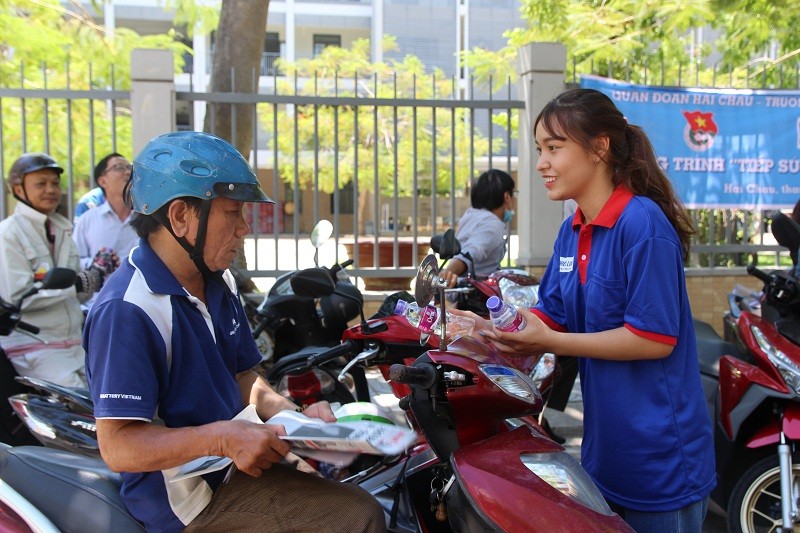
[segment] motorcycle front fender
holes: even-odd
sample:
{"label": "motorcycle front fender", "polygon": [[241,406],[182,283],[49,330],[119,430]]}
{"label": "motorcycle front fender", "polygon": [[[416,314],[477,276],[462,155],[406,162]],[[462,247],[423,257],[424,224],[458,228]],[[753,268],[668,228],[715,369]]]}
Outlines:
{"label": "motorcycle front fender", "polygon": [[793,403],[789,403],[786,408],[783,415],[783,419],[781,424],[776,420],[771,420],[761,428],[750,438],[746,444],[747,447],[752,449],[766,446],[777,445],[780,441],[780,434],[781,428],[788,439],[795,440],[800,440],[800,405]]}
{"label": "motorcycle front fender", "polygon": [[[560,530],[564,531],[629,532],[633,531],[621,518],[611,512],[597,489],[577,462],[553,441],[537,434],[526,425],[459,449],[451,455],[451,463],[459,488],[465,495],[472,512],[499,529],[510,533],[519,532]],[[588,483],[583,485],[590,501],[597,501],[594,509],[554,487],[563,479],[549,474],[547,458],[566,455],[567,463],[574,464],[572,473],[584,476]],[[545,469],[539,477],[522,461],[525,456],[543,457]],[[552,462],[556,469],[565,463]],[[552,478],[553,486],[542,478]]]}
{"label": "motorcycle front fender", "polygon": [[757,366],[726,355],[721,358],[719,364],[720,422],[729,440],[735,440],[742,423],[762,402],[771,397],[788,398],[792,396],[784,384],[779,383]]}

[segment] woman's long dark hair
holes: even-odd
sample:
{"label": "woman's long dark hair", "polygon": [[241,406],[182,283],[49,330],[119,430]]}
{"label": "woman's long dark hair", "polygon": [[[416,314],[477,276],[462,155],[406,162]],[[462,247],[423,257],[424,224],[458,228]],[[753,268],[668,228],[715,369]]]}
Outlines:
{"label": "woman's long dark hair", "polygon": [[670,181],[659,164],[652,145],[644,131],[640,127],[629,124],[610,98],[598,91],[591,89],[574,89],[562,93],[546,105],[535,120],[534,130],[540,122],[553,137],[565,136],[584,147],[589,152],[596,153],[593,141],[604,135],[609,138],[609,151],[604,155],[599,154],[612,170],[612,183],[615,187],[623,183],[633,194],[648,197],[659,206],[678,234],[685,259],[688,255],[694,228],[687,211],[675,192]]}

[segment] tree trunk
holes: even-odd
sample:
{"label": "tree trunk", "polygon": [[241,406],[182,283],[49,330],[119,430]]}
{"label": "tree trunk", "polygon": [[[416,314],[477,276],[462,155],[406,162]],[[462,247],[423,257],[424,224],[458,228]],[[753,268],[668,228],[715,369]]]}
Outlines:
{"label": "tree trunk", "polygon": [[[269,0],[222,0],[219,24],[216,35],[209,92],[257,93],[266,28]],[[231,142],[244,157],[249,159],[250,152],[253,148],[253,135],[255,112],[255,104],[236,104],[210,103],[206,113],[204,131],[214,134]],[[241,276],[239,289],[246,292],[256,291],[256,287],[249,277]],[[235,263],[243,271],[246,264],[243,248],[239,249]]]}
{"label": "tree trunk", "polygon": [[[257,93],[266,27],[269,0],[222,0],[219,24],[216,34],[210,86],[210,92]],[[254,104],[236,104],[210,103],[205,119],[204,130],[230,141],[247,159],[253,146],[253,122],[255,118]]]}

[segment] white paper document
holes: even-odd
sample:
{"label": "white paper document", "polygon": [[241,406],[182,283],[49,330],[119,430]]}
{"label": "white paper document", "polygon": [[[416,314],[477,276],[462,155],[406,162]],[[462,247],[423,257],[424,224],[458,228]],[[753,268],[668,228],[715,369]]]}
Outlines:
{"label": "white paper document", "polygon": [[[350,465],[357,455],[363,453],[377,455],[394,455],[402,453],[416,441],[416,432],[411,429],[383,423],[367,421],[339,422],[328,423],[316,418],[311,418],[294,411],[286,410],[278,413],[264,423],[274,425],[283,425],[287,435],[279,437],[290,443],[293,452],[298,455],[333,464],[340,467]],[[231,459],[227,457],[205,456],[184,464],[170,481],[174,481],[223,469],[229,466],[233,468]],[[255,423],[263,423],[256,412],[255,405],[248,405],[245,409],[235,416],[233,420],[245,420]]]}

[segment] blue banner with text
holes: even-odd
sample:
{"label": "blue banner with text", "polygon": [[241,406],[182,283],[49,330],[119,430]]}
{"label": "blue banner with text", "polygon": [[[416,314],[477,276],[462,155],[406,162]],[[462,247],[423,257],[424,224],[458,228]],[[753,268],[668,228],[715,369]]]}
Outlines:
{"label": "blue banner with text", "polygon": [[608,95],[631,123],[642,127],[649,136],[661,165],[672,180],[680,197],[687,207],[765,209],[793,207],[800,197],[800,90],[759,90],[680,88],[643,86],[594,76],[582,76],[580,87],[596,89]]}

